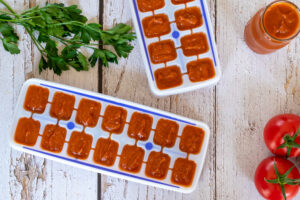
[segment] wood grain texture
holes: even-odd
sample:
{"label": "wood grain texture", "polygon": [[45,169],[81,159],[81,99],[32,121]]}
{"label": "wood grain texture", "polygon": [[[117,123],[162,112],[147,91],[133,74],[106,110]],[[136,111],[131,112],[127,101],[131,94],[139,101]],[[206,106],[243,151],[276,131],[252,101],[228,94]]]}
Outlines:
{"label": "wood grain texture", "polygon": [[[300,61],[299,53],[300,47],[300,42],[299,38],[294,41],[287,47],[271,55],[258,55],[254,53],[246,46],[243,36],[243,29],[248,21],[258,10],[266,5],[268,1],[253,0],[255,1],[241,1],[230,0],[226,1],[218,1],[217,6],[217,34],[218,48],[221,62],[223,66],[223,77],[217,88],[217,122],[216,163],[217,191],[216,199],[262,199],[256,190],[253,181],[255,170],[258,165],[262,160],[271,155],[264,143],[263,136],[263,129],[267,121],[276,114],[285,113],[290,113],[300,114],[300,96],[298,76]],[[300,199],[300,194],[295,198]]]}
{"label": "wood grain texture", "polygon": [[[21,54],[13,56],[4,51],[2,47],[0,49],[0,54],[2,58],[0,61],[0,82],[1,80],[0,94],[6,94],[0,108],[0,120],[8,123],[0,123],[1,130],[5,130],[5,134],[0,140],[2,144],[0,148],[0,154],[3,161],[1,161],[1,176],[0,199],[75,199],[97,199],[97,174],[76,168],[54,162],[10,149],[8,142],[8,137],[11,124],[14,107],[21,87],[24,81],[28,78],[35,77],[79,87],[95,91],[98,91],[98,69],[96,67],[88,72],[76,72],[72,70],[59,77],[48,71],[38,74],[38,64],[40,56],[31,41],[29,37],[22,28],[18,27],[18,34],[20,38],[19,46],[21,50]],[[89,19],[94,22],[98,22],[99,12],[99,4],[98,0],[88,0],[83,2],[66,0],[67,1],[56,1],[68,4],[75,4],[79,5]],[[7,1],[15,10],[20,11],[35,5],[44,5],[46,1],[30,0],[19,1],[12,0]],[[47,1],[52,3],[55,1]]]}
{"label": "wood grain texture", "polygon": [[[214,132],[215,120],[215,92],[214,88],[205,89],[181,95],[158,99],[152,95],[149,88],[144,65],[141,58],[140,48],[136,41],[134,44],[135,47],[128,59],[122,59],[118,65],[111,65],[109,69],[104,69],[103,74],[103,93],[164,110],[191,118],[207,122],[211,128],[212,134],[210,140],[210,144],[206,161],[199,183],[195,192],[188,195],[169,191],[130,182],[105,176],[102,176],[102,199],[126,199],[130,200],[141,199],[162,199],[166,200],[197,199],[204,199],[209,200],[215,199],[215,136]],[[127,23],[132,25],[130,8],[127,0],[104,0],[104,15],[103,20],[104,24],[104,28],[108,28],[119,22]],[[212,18],[214,18],[215,1],[210,1],[210,7]]]}
{"label": "wood grain texture", "polygon": [[[22,51],[19,55],[11,55],[5,51],[1,46],[0,51],[1,58],[0,65],[0,76],[1,86],[0,93],[2,96],[1,100],[2,104],[0,108],[0,118],[1,122],[0,127],[4,133],[0,139],[1,143],[0,151],[1,161],[1,170],[0,174],[1,180],[1,188],[0,186],[1,199],[40,199],[43,197],[45,189],[45,182],[43,181],[44,175],[44,160],[25,154],[16,151],[11,149],[8,143],[8,139],[13,115],[13,111],[17,100],[20,89],[26,77],[27,72],[32,71],[31,62],[31,49],[30,51],[31,43],[29,37],[25,33],[24,29],[20,27],[16,27],[20,38],[19,46]],[[17,1],[9,0],[8,2],[16,11],[29,8],[29,1]]]}

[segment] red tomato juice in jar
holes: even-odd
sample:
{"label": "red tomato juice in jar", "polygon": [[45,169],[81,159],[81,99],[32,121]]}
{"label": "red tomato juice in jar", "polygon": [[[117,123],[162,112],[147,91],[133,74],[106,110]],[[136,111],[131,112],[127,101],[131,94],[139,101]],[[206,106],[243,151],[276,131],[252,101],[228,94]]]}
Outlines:
{"label": "red tomato juice in jar", "polygon": [[298,7],[294,4],[288,1],[283,0],[279,0],[272,3],[265,8],[263,8],[257,12],[254,16],[248,23],[245,28],[244,35],[245,41],[251,50],[259,54],[268,54],[273,52],[287,45],[293,39],[299,34],[300,30],[300,12]]}

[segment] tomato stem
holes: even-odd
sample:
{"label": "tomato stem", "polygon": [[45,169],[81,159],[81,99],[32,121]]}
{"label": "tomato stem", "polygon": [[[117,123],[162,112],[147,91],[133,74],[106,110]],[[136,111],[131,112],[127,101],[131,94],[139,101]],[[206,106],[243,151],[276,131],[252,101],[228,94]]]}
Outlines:
{"label": "tomato stem", "polygon": [[292,167],[283,174],[280,174],[280,172],[278,170],[275,159],[274,160],[274,168],[276,176],[277,176],[276,179],[269,180],[265,178],[265,181],[272,184],[279,184],[284,198],[284,200],[288,199],[286,198],[285,187],[283,186],[288,185],[300,185],[300,179],[292,179],[288,178],[288,176],[295,167],[295,166]]}
{"label": "tomato stem", "polygon": [[288,148],[287,153],[287,155],[285,156],[289,157],[291,152],[292,148],[300,148],[300,144],[296,143],[295,141],[298,136],[300,132],[300,125],[297,130],[295,135],[291,136],[288,134],[287,134],[283,137],[284,141],[284,143],[280,145],[277,149]]}

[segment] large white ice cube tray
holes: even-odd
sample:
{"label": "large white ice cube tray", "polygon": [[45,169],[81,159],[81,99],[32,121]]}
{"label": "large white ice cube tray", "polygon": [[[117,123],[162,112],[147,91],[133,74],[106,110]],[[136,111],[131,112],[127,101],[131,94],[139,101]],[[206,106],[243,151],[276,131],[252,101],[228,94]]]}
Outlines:
{"label": "large white ice cube tray", "polygon": [[[164,67],[164,64],[153,64],[149,56],[148,47],[151,43],[159,41],[158,37],[152,38],[147,38],[144,33],[142,24],[142,20],[146,17],[153,15],[152,11],[146,12],[140,12],[138,8],[137,0],[130,0],[133,19],[143,57],[149,84],[152,91],[156,96],[164,96],[182,93],[209,86],[215,85],[220,79],[221,75],[219,60],[212,27],[206,0],[197,0],[187,3],[187,7],[196,7],[200,8],[203,21],[203,26],[193,29],[193,33],[204,33],[207,37],[209,47],[209,51],[206,53],[197,55],[199,59],[210,58],[213,62],[216,74],[214,78],[200,82],[191,82],[187,74],[183,75],[183,84],[177,87],[163,90],[158,89],[155,81],[154,72],[158,69]],[[169,39],[173,41],[176,48],[181,46],[180,39],[184,36],[191,34],[191,30],[179,31],[175,23],[171,23],[171,31],[169,34],[161,36],[161,40],[165,40]],[[165,5],[162,9],[154,10],[154,14],[166,14],[169,18],[169,22],[174,22],[175,18],[174,13],[178,10],[185,9],[185,4],[174,5],[170,0],[165,0]],[[177,53],[177,58],[174,60],[167,63],[167,66],[171,66],[176,65],[180,67],[182,74],[187,73],[186,63],[197,60],[197,56],[186,57],[180,48],[176,49]]]}
{"label": "large white ice cube tray", "polygon": [[[13,147],[19,150],[53,160],[74,166],[120,178],[144,184],[186,193],[192,192],[196,187],[203,165],[208,145],[210,132],[208,126],[203,123],[173,114],[141,105],[131,102],[97,93],[92,92],[64,85],[36,79],[30,79],[24,83],[17,102],[10,139],[10,142]],[[179,157],[186,158],[186,153],[179,150],[179,137],[177,137],[174,148],[164,148],[163,152],[169,155],[171,160],[167,176],[164,180],[158,180],[145,176],[145,162],[142,167],[139,173],[135,174],[120,170],[119,165],[119,156],[112,167],[101,166],[93,161],[93,150],[91,150],[88,159],[81,160],[70,157],[67,153],[67,144],[65,143],[61,153],[54,153],[43,150],[40,146],[41,142],[41,136],[39,136],[36,143],[33,147],[29,147],[19,144],[14,141],[14,136],[17,124],[20,118],[25,117],[29,118],[32,113],[25,110],[23,106],[27,90],[30,85],[34,85],[46,88],[50,90],[48,102],[51,102],[55,92],[61,92],[75,96],[75,109],[78,108],[79,103],[82,98],[93,100],[101,103],[101,110],[100,115],[103,116],[105,110],[108,105],[122,107],[127,110],[127,122],[130,121],[132,113],[136,111],[147,114],[153,117],[153,122],[152,129],[155,129],[157,121],[162,118],[174,121],[179,124],[179,131],[178,135],[180,135],[185,125],[190,125],[202,128],[206,132],[200,153],[196,155],[189,154],[189,160],[193,160],[197,165],[192,185],[188,187],[182,187],[171,182],[171,170],[175,160]],[[33,114],[33,119],[39,121],[41,125],[40,131],[40,135],[42,134],[46,124],[57,124],[57,119],[50,117],[49,112],[51,105],[48,103],[43,114]],[[99,116],[98,125],[94,128],[86,128],[85,132],[93,136],[92,148],[95,148],[98,138],[107,138],[109,134],[101,129],[102,118]],[[118,155],[121,154],[124,144],[134,144],[135,140],[127,136],[128,124],[125,124],[124,131],[119,135],[113,133],[111,139],[119,143]],[[69,121],[60,121],[59,126],[66,128],[67,132],[66,141],[68,141],[73,130],[81,131],[83,127],[75,122],[76,110],[73,110],[72,116]],[[154,130],[150,134],[149,140],[144,142],[138,141],[137,145],[145,150],[144,161],[146,162],[151,151],[160,151],[161,147],[153,143]],[[69,127],[70,123],[74,125]]]}

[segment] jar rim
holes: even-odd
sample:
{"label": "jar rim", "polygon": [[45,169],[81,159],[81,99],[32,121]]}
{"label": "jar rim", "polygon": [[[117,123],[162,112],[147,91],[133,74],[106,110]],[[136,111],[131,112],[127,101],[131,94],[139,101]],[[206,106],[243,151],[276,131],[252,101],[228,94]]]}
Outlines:
{"label": "jar rim", "polygon": [[299,16],[300,18],[300,10],[298,6],[292,2],[287,0],[277,0],[271,3],[267,6],[266,7],[264,10],[262,17],[262,25],[264,30],[266,34],[274,40],[276,41],[283,42],[289,41],[297,37],[300,32],[300,25],[299,23],[299,28],[297,29],[299,29],[295,34],[288,38],[280,39],[273,36],[268,32],[266,28],[264,23],[264,19],[266,12],[269,8],[275,4],[280,3],[280,2],[287,3],[291,5],[298,11]]}

